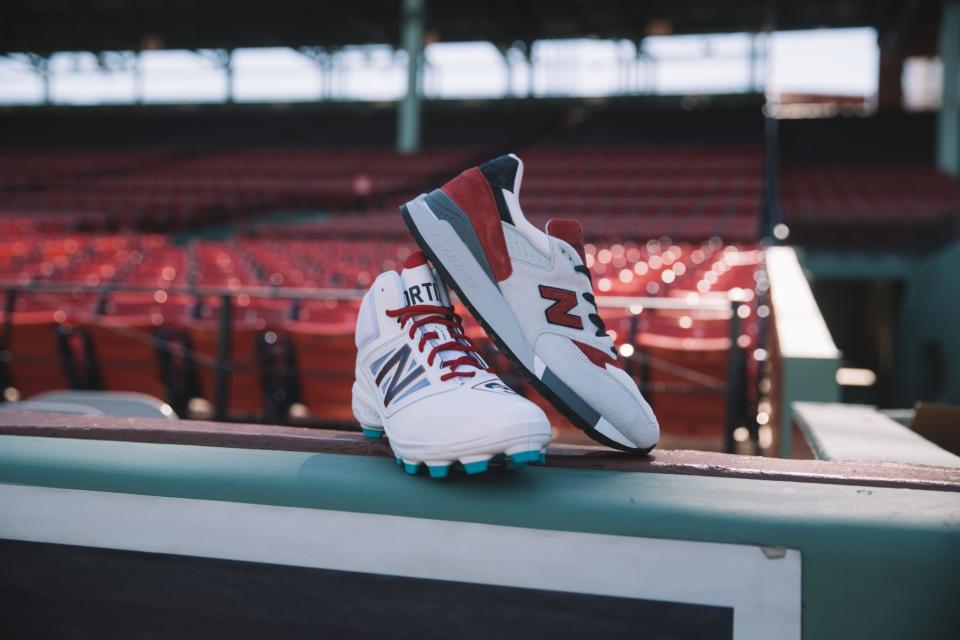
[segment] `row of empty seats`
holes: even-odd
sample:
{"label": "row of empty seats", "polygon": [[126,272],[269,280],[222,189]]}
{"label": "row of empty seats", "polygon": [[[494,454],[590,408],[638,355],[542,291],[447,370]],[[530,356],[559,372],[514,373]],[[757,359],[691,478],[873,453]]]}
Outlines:
{"label": "row of empty seats", "polygon": [[795,167],[784,170],[781,187],[784,215],[787,223],[828,225],[855,223],[867,226],[906,222],[921,223],[960,211],[960,182],[930,168],[914,166],[846,166]]}
{"label": "row of empty seats", "polygon": [[[427,103],[426,151],[399,158],[391,150],[396,114],[385,109],[288,109],[281,117],[213,107],[162,115],[100,111],[86,115],[81,130],[70,132],[70,120],[39,118],[6,140],[0,154],[0,283],[18,290],[3,317],[4,381],[25,396],[46,385],[144,390],[192,414],[207,405],[214,416],[241,419],[351,422],[349,397],[355,356],[352,335],[358,295],[380,271],[398,267],[413,247],[397,206],[489,157],[514,150],[526,161],[522,203],[532,222],[542,228],[550,217],[573,217],[583,221],[597,294],[629,298],[600,311],[628,369],[638,380],[669,431],[718,434],[723,421],[731,348],[752,353],[763,345],[764,277],[756,247],[764,190],[762,124],[758,109],[681,113],[647,111],[640,118],[631,104],[615,102],[550,106],[523,101],[450,109]],[[510,383],[544,406],[557,426],[565,423],[496,353],[466,313],[468,331]],[[222,242],[166,233],[230,222],[233,240]],[[730,297],[743,301],[738,331],[731,334]],[[675,298],[666,310],[635,300]],[[56,148],[66,139],[81,146],[71,152]]]}
{"label": "row of empty seats", "polygon": [[[715,236],[734,242],[750,242],[758,238],[762,197],[762,154],[759,148],[730,146],[693,148],[661,147],[596,148],[592,147],[558,147],[521,149],[526,169],[520,200],[531,222],[542,227],[551,217],[572,217],[582,220],[587,236],[616,240],[667,236],[694,241]],[[390,208],[374,207],[310,221],[299,220],[285,225],[264,224],[256,230],[259,235],[296,236],[308,233],[323,236],[363,236],[404,237],[408,234],[396,207],[418,192],[396,193]]]}
{"label": "row of empty seats", "polygon": [[[81,229],[118,228],[178,229],[225,221],[238,221],[254,214],[286,209],[345,209],[374,205],[396,193],[413,191],[436,176],[449,177],[449,173],[469,162],[471,151],[455,148],[426,151],[413,157],[399,157],[388,149],[311,150],[255,148],[205,153],[197,156],[172,156],[161,151],[66,153],[59,151],[0,152],[0,216],[24,219],[39,213],[38,225],[55,224],[58,215]],[[53,169],[44,175],[41,168],[47,160]]]}
{"label": "row of empty seats", "polygon": [[895,164],[843,164],[832,166],[806,166],[788,167],[782,172],[781,199],[783,219],[791,231],[791,241],[813,247],[876,251],[880,249],[902,253],[923,252],[954,239],[960,226],[960,182],[928,166]]}
{"label": "row of empty seats", "polygon": [[[58,386],[146,391],[183,409],[195,398],[216,406],[222,394],[225,415],[233,419],[281,420],[291,412],[320,421],[350,422],[349,392],[353,377],[353,328],[359,292],[382,270],[396,268],[410,252],[411,244],[391,241],[244,239],[228,242],[195,242],[181,247],[157,235],[89,236],[74,234],[63,237],[25,238],[0,243],[5,265],[17,265],[0,278],[5,285],[20,285],[9,314],[2,315],[6,384],[23,397]],[[760,342],[760,320],[768,313],[759,302],[763,285],[759,253],[754,247],[725,245],[716,240],[699,244],[647,243],[588,244],[588,260],[601,295],[675,297],[690,305],[690,310],[659,310],[632,303],[601,310],[612,336],[624,355],[655,405],[670,406],[678,392],[701,394],[704,402],[674,407],[671,425],[697,432],[720,429],[730,345],[729,314],[721,307],[697,308],[697,304],[737,298],[747,303],[737,347],[752,351]],[[231,313],[227,360],[221,361],[223,297],[228,295]],[[489,353],[493,348],[471,320],[467,329]],[[218,392],[217,381],[222,368],[227,371],[224,391]],[[317,288],[335,289],[325,294]]]}

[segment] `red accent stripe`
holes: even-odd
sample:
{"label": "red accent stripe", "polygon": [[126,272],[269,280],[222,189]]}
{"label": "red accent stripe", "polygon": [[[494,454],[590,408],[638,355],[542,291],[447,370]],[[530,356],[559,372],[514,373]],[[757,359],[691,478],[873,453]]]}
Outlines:
{"label": "red accent stripe", "polygon": [[582,343],[574,340],[571,340],[586,356],[596,367],[604,368],[606,364],[615,365],[615,359],[610,353]]}
{"label": "red accent stripe", "polygon": [[490,185],[477,167],[465,171],[442,187],[442,191],[466,212],[472,223],[495,279],[499,281],[507,279],[513,272],[506,246],[498,210]]}

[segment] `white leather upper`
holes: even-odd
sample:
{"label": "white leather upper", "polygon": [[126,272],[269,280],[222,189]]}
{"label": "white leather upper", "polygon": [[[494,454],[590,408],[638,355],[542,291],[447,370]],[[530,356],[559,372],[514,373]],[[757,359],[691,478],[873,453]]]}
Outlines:
{"label": "white leather upper", "polygon": [[[568,242],[549,235],[532,226],[523,215],[518,197],[523,166],[520,162],[513,193],[503,190],[514,224],[502,223],[512,269],[511,277],[499,282],[500,290],[516,316],[529,344],[533,346],[536,375],[541,376],[547,367],[600,415],[603,434],[609,436],[613,428],[640,449],[654,446],[659,438],[659,425],[652,410],[629,375],[614,365],[597,366],[571,340],[599,350],[615,362],[619,362],[612,339],[607,334],[597,335],[598,328],[588,317],[598,310],[583,296],[593,291],[588,275],[575,270],[582,262],[578,253]],[[556,301],[541,296],[540,285],[575,291],[577,303],[568,312],[580,318],[583,328],[579,329],[548,322],[546,312]],[[611,438],[623,444],[621,439]]]}
{"label": "white leather upper", "polygon": [[[438,353],[433,365],[427,364],[431,347],[450,339],[446,327],[430,324],[420,328],[413,339],[409,337],[410,319],[401,327],[398,319],[387,316],[386,310],[406,307],[405,288],[421,285],[428,276],[435,286],[440,282],[425,264],[419,271],[401,276],[392,271],[379,275],[363,299],[357,327],[358,350],[354,391],[354,412],[363,425],[384,427],[393,447],[421,456],[448,454],[451,450],[470,449],[511,438],[536,437],[549,439],[550,427],[545,415],[537,406],[515,393],[495,375],[467,365],[456,368],[475,375],[440,380],[451,369],[441,367],[441,362],[462,356],[464,352],[446,351]],[[420,366],[424,373],[385,405],[385,392],[395,371],[390,370],[378,385],[375,380],[380,367],[403,347],[409,347],[409,358],[401,377],[412,374]],[[449,299],[443,285],[438,286],[439,301],[427,300],[425,292],[420,291],[423,304],[441,304]],[[442,334],[440,338],[427,341],[422,352],[418,349],[421,336],[431,330]],[[375,323],[377,330],[373,338],[369,327]]]}

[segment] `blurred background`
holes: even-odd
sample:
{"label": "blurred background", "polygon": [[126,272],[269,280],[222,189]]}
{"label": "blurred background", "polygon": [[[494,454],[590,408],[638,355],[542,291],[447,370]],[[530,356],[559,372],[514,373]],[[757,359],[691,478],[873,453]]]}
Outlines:
{"label": "blurred background", "polygon": [[[916,403],[960,404],[960,243],[960,3],[953,1],[585,1],[449,3],[427,0],[358,0],[347,5],[297,1],[6,0],[0,9],[0,383],[5,403],[43,402],[55,390],[142,392],[158,398],[168,416],[356,429],[349,406],[354,363],[353,325],[360,295],[382,270],[396,268],[414,248],[396,207],[486,158],[516,152],[526,165],[521,201],[531,221],[541,226],[552,216],[580,219],[602,311],[626,367],[660,416],[666,446],[791,456],[791,401],[806,400],[874,405],[910,425]],[[469,329],[513,386],[548,408],[498,357],[475,324]],[[549,410],[560,442],[587,442],[561,416]]]}

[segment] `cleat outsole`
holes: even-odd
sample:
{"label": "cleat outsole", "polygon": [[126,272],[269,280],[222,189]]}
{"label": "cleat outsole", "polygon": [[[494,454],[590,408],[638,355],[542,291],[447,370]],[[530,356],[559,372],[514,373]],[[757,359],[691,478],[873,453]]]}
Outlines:
{"label": "cleat outsole", "polygon": [[[458,461],[468,475],[474,475],[486,472],[493,466],[502,466],[511,470],[523,469],[530,464],[543,464],[546,460],[545,450],[534,449],[512,452],[461,457]],[[418,475],[421,465],[426,467],[428,474],[431,478],[444,478],[449,476],[453,463],[444,460],[432,461],[417,461],[395,456],[396,464],[404,468],[405,472],[411,475]]]}
{"label": "cleat outsole", "polygon": [[450,464],[447,463],[443,464],[427,464],[428,473],[431,478],[444,478],[448,476],[450,467]]}
{"label": "cleat outsole", "polygon": [[485,472],[488,470],[489,464],[487,461],[480,461],[478,462],[468,463],[463,466],[467,474],[473,475]]}
{"label": "cleat outsole", "polygon": [[470,456],[459,459],[467,474],[471,475],[486,472],[493,457],[493,455],[486,455],[482,456]]}
{"label": "cleat outsole", "polygon": [[529,463],[535,463],[539,461],[541,452],[538,448],[533,450],[527,450],[515,451],[508,454],[510,462],[515,465],[524,466]]}
{"label": "cleat outsole", "polygon": [[376,429],[371,427],[362,426],[361,428],[362,434],[366,439],[374,441],[380,440],[384,435],[384,430],[380,429]]}

